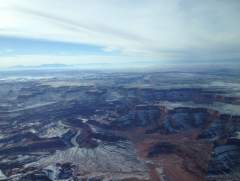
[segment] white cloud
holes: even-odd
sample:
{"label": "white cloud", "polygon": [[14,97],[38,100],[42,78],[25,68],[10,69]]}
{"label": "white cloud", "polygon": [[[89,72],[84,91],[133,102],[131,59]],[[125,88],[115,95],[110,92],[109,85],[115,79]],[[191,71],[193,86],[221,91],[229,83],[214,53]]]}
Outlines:
{"label": "white cloud", "polygon": [[231,58],[233,47],[237,53],[240,49],[240,27],[239,23],[240,13],[240,2],[237,0],[210,0],[195,1],[189,0],[155,0],[0,0],[0,35],[4,35],[24,37],[36,38],[69,42],[86,43],[101,46],[105,52],[118,51],[125,55],[134,55],[163,58],[168,57],[181,59],[201,56],[217,58],[223,51],[225,56]]}

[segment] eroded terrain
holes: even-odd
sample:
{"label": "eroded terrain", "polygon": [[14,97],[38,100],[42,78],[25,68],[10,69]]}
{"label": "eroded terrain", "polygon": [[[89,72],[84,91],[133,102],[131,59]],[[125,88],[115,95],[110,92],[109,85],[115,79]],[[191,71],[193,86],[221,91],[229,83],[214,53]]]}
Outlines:
{"label": "eroded terrain", "polygon": [[224,77],[222,71],[202,72],[195,73],[189,72],[121,73],[104,72],[58,71],[51,72],[47,71],[36,73],[29,71],[23,73],[19,72],[1,73],[0,80],[0,180],[19,180],[23,181],[40,180],[87,180],[91,181],[104,180],[140,180],[167,181],[236,180],[240,179],[240,88],[239,72],[232,72],[224,71]]}

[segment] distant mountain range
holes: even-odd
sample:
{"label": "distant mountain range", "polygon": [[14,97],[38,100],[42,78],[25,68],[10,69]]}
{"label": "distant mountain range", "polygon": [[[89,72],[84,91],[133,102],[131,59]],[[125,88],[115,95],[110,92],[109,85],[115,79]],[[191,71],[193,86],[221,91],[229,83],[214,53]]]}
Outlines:
{"label": "distant mountain range", "polygon": [[9,67],[12,69],[30,69],[35,68],[33,69],[37,68],[35,69],[48,68],[61,68],[74,67],[75,65],[57,64],[41,64],[43,65],[32,66],[28,66],[20,65]]}

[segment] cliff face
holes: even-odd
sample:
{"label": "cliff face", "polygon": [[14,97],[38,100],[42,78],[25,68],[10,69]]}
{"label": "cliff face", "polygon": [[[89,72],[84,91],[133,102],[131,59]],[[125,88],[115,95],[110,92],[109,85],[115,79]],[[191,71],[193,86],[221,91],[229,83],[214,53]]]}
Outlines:
{"label": "cliff face", "polygon": [[[183,179],[192,180],[193,178],[196,180],[209,180],[221,178],[236,179],[238,171],[240,167],[239,161],[240,155],[239,133],[240,127],[240,117],[223,114],[213,110],[202,108],[176,108],[172,110],[168,110],[163,107],[140,105],[127,115],[132,115],[131,119],[127,119],[126,123],[124,118],[121,120],[122,126],[118,125],[129,133],[129,139],[136,143],[138,150],[142,156],[153,161],[154,163],[162,162],[167,165],[166,169],[175,169],[170,167],[177,167],[176,169],[184,169],[184,171],[180,171],[178,177]],[[170,172],[166,172],[166,176],[173,179],[176,179],[176,175]],[[149,122],[149,111],[152,116]],[[173,162],[178,162],[178,168]]]}

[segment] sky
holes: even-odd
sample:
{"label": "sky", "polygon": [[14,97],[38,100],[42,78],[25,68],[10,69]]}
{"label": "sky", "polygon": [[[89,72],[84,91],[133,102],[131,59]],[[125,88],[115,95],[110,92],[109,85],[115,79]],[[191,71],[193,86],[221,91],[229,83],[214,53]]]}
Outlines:
{"label": "sky", "polygon": [[95,64],[110,65],[141,65],[188,64],[210,63],[215,64],[240,63],[240,0],[194,0],[0,0],[0,68],[22,65],[27,66],[31,66],[45,64],[86,64],[91,65]]}

